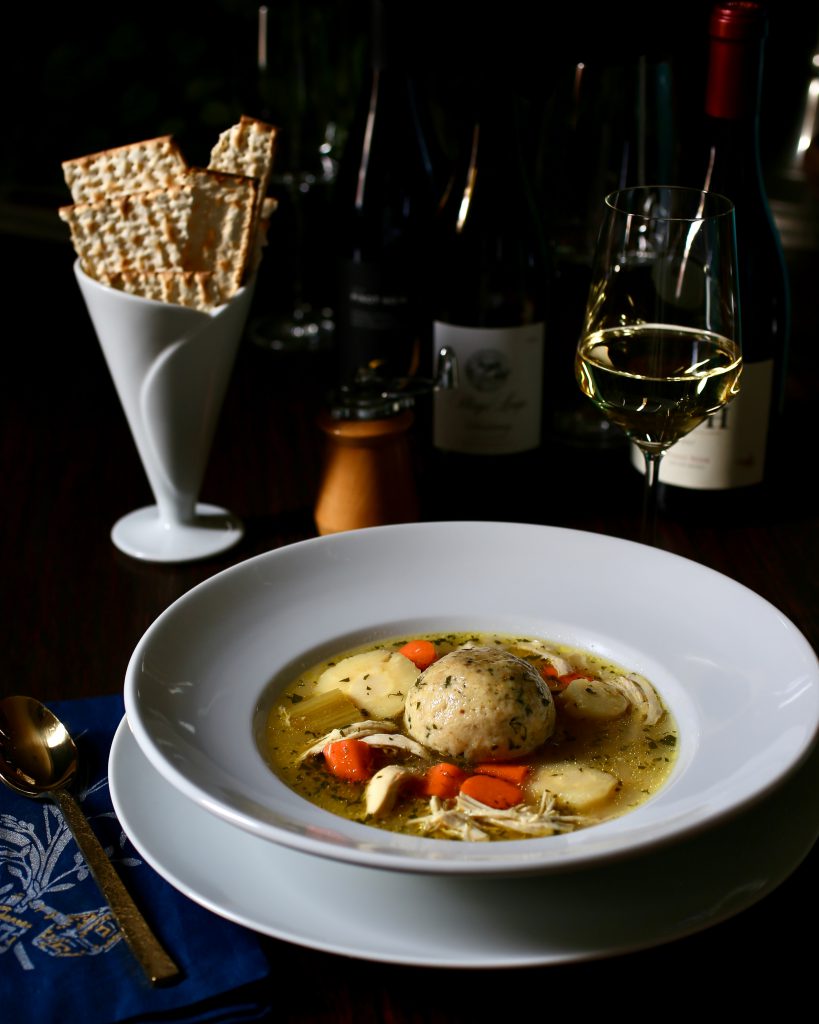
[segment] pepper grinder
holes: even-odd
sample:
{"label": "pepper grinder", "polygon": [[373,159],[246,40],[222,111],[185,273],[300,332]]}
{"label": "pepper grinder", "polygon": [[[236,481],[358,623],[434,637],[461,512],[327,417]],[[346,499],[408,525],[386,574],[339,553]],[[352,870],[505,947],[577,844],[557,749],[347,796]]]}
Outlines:
{"label": "pepper grinder", "polygon": [[329,406],[319,414],[318,425],[325,436],[324,462],[314,513],[315,524],[320,535],[373,526],[418,521],[419,503],[409,431],[415,421],[414,406],[418,396],[438,389],[457,387],[457,365],[454,354],[444,347],[439,353],[435,380],[413,377],[390,380],[382,378],[376,369],[360,369],[352,383],[343,385],[330,396]]}

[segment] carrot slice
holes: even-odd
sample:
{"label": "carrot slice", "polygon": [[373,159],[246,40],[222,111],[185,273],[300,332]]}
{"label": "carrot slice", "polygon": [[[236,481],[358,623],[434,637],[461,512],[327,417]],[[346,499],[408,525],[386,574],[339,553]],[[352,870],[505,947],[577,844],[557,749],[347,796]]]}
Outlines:
{"label": "carrot slice", "polygon": [[414,663],[419,670],[423,671],[437,659],[437,653],[434,645],[429,640],[417,639],[408,642],[400,648],[398,652],[406,657]]}
{"label": "carrot slice", "polygon": [[468,779],[468,774],[456,765],[444,762],[435,765],[428,769],[420,781],[419,788],[420,794],[426,796],[436,796],[442,799],[449,799],[455,797],[458,793],[464,780]]}
{"label": "carrot slice", "polygon": [[517,785],[506,780],[482,774],[475,774],[466,779],[460,787],[460,792],[490,807],[498,809],[505,809],[521,803],[523,799],[523,793]]}
{"label": "carrot slice", "polygon": [[540,668],[540,674],[545,679],[558,677],[558,671],[551,662],[545,661]]}
{"label": "carrot slice", "polygon": [[571,682],[577,679],[585,679],[592,680],[593,677],[587,672],[577,671],[565,674],[558,677],[558,680],[561,686],[566,686]]}
{"label": "carrot slice", "polygon": [[373,750],[369,745],[358,739],[349,738],[335,741],[326,745],[323,751],[326,764],[330,771],[338,777],[350,781],[367,781],[373,776]]}
{"label": "carrot slice", "polygon": [[473,769],[475,773],[494,777],[504,779],[519,786],[524,783],[529,772],[529,766],[520,764],[496,762],[476,764]]}

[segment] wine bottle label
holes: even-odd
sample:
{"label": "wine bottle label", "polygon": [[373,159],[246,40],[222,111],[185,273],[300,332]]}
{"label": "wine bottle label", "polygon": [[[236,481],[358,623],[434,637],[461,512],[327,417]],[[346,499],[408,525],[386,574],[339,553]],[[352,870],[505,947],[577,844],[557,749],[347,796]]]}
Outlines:
{"label": "wine bottle label", "polygon": [[456,354],[458,365],[458,387],[435,392],[433,444],[439,449],[469,454],[511,454],[536,448],[540,441],[544,323],[500,328],[477,328],[458,326],[436,321],[434,325],[434,353],[446,346]]}
{"label": "wine bottle label", "polygon": [[[721,490],[758,484],[763,480],[774,368],[773,360],[760,361],[743,365],[739,394],[725,407],[678,441],[663,455],[660,471],[661,483],[687,488]],[[644,472],[644,457],[636,445],[632,445],[631,458],[635,467]]]}

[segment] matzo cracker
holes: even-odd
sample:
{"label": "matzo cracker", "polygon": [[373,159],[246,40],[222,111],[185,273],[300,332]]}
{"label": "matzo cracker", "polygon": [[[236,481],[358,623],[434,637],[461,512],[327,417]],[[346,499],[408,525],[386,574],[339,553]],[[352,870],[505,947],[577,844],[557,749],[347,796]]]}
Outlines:
{"label": "matzo cracker", "polygon": [[72,243],[84,272],[104,284],[143,297],[207,311],[230,300],[256,270],[266,239],[267,221],[276,203],[265,195],[270,179],[276,128],[244,115],[240,122],[219,136],[207,168],[189,167],[172,137],[164,136],[64,161],[62,167],[74,204],[59,208],[58,215],[69,227]]}

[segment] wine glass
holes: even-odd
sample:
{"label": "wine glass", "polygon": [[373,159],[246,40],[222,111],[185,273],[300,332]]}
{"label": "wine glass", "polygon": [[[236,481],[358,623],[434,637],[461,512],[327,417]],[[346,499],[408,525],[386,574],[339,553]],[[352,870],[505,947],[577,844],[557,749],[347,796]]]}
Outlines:
{"label": "wine glass", "polygon": [[734,213],[732,202],[722,195],[686,187],[642,186],[615,191],[607,196],[596,249],[583,326],[576,353],[575,370],[580,388],[611,421],[620,426],[644,455],[645,473],[641,540],[656,543],[657,484],[662,456],[675,442],[731,400],[740,388],[741,356]]}

